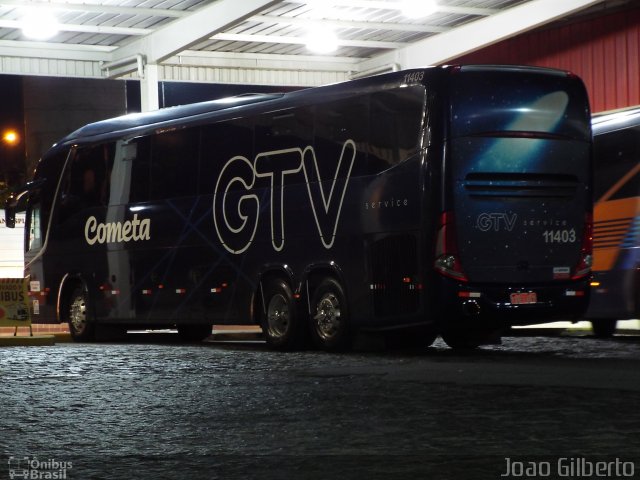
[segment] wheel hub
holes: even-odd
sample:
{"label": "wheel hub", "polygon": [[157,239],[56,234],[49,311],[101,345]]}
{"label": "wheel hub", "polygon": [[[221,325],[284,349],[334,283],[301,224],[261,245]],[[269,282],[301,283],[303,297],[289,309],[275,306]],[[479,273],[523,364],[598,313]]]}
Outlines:
{"label": "wheel hub", "polygon": [[336,335],[340,328],[341,322],[341,311],[339,302],[336,296],[332,293],[328,293],[323,296],[318,303],[316,315],[314,317],[318,334],[324,339],[328,339]]}
{"label": "wheel hub", "polygon": [[267,322],[269,330],[269,334],[273,337],[281,337],[285,335],[289,327],[290,317],[287,302],[283,295],[278,294],[272,297],[269,303],[267,311]]}
{"label": "wheel hub", "polygon": [[77,332],[82,332],[85,327],[87,322],[86,309],[86,303],[83,297],[79,297],[74,298],[70,308],[70,318],[69,318],[72,328]]}

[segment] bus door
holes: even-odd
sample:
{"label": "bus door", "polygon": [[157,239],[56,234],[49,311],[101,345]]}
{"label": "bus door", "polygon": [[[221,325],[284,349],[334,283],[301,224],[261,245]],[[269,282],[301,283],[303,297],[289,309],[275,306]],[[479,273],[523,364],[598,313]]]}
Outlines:
{"label": "bus door", "polygon": [[204,216],[197,195],[199,138],[201,133],[197,127],[164,131],[133,139],[127,144],[126,169],[130,182],[123,190],[123,199],[128,193],[126,219],[132,226],[132,233],[126,244],[131,260],[132,267],[130,292],[134,298],[136,316],[142,323],[147,322],[177,323],[202,317],[196,291],[198,281],[193,275],[192,266],[201,253],[200,245],[202,241],[197,220]]}

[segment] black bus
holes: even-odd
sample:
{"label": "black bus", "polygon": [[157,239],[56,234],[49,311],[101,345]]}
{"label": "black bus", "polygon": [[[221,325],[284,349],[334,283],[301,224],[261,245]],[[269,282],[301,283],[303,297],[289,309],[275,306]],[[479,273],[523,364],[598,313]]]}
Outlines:
{"label": "black bus", "polygon": [[617,320],[640,319],[640,108],[632,107],[627,109],[594,115],[593,120],[595,178],[594,183],[594,257],[592,291],[591,301],[586,316],[592,322],[594,334],[599,337],[606,337],[615,333]]}
{"label": "black bus", "polygon": [[356,330],[400,331],[427,346],[440,334],[452,347],[474,347],[505,326],[581,317],[588,302],[592,252],[591,131],[587,94],[580,78],[562,71],[514,66],[449,66],[404,71],[284,94],[248,95],[115,118],[85,126],[55,144],[40,160],[33,179],[9,207],[10,217],[16,202],[26,204],[26,265],[36,322],[68,322],[74,339],[91,340],[99,323],[131,328],[174,326],[188,339],[209,336],[213,324],[259,324],[271,347],[287,350],[308,341],[327,350],[346,348]]}

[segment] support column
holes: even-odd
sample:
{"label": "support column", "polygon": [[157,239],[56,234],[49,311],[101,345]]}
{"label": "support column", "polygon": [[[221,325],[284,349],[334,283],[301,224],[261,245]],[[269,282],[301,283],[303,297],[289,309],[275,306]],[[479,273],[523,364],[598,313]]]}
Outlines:
{"label": "support column", "polygon": [[144,67],[144,78],[140,79],[141,91],[141,111],[145,112],[159,109],[158,69],[158,64],[146,64]]}

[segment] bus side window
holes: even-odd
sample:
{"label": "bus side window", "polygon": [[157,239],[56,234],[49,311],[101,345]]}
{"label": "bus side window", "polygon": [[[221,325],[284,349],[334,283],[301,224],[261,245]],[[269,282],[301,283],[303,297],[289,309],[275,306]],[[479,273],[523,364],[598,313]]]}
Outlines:
{"label": "bus side window", "polygon": [[41,201],[40,194],[39,192],[30,199],[29,215],[26,219],[29,234],[26,247],[27,251],[34,251],[39,249],[42,247],[44,234],[43,229],[42,220]]}
{"label": "bus side window", "polygon": [[296,148],[303,149],[312,143],[313,139],[313,109],[308,107],[273,112],[260,116],[257,120],[255,127],[256,135],[255,146],[256,154],[263,152],[273,151]]}
{"label": "bus side window", "polygon": [[409,87],[379,92],[372,94],[370,106],[371,116],[369,163],[369,174],[376,174],[407,159],[418,150],[425,98],[425,89],[421,86]]}
{"label": "bus side window", "polygon": [[[243,157],[253,164],[253,129],[249,121],[240,119],[206,125],[202,129],[202,149],[199,179],[199,194],[213,194],[220,170],[234,157]],[[233,182],[232,188],[241,188],[239,182]]]}
{"label": "bus side window", "polygon": [[114,148],[113,144],[103,144],[89,147],[79,147],[70,161],[64,179],[61,200],[61,209],[59,221],[63,221],[87,208],[100,207],[106,206],[109,198],[110,178],[113,165],[113,156]]}
{"label": "bus side window", "polygon": [[[25,228],[29,233],[25,238],[25,247],[27,251],[35,251],[42,247],[48,226],[50,217],[52,211],[57,184],[57,180],[62,175],[62,171],[69,152],[68,150],[63,150],[51,155],[45,155],[40,163],[40,166],[37,172],[39,180],[46,180],[42,187],[29,195],[25,220],[26,221]],[[58,205],[54,209],[59,210]]]}
{"label": "bus side window", "polygon": [[129,202],[133,203],[144,202],[149,200],[150,171],[150,141],[149,137],[140,137],[131,141],[128,148],[130,155],[122,160],[132,162]]}
{"label": "bus side window", "polygon": [[[313,144],[313,108],[303,108],[293,109],[267,113],[257,118],[255,128],[255,154],[260,156],[256,164],[258,172],[265,171],[277,171],[281,169],[294,171],[300,167],[300,151],[304,151],[306,147]],[[298,181],[304,181],[304,177],[301,175],[297,177]],[[275,154],[266,156],[266,152],[275,152]],[[298,152],[292,149],[301,149]]]}
{"label": "bus side window", "polygon": [[366,153],[369,149],[368,142],[369,119],[368,104],[368,96],[363,95],[345,100],[322,104],[316,106],[315,125],[315,135],[314,144],[319,170],[323,180],[332,179],[335,174],[337,163],[341,156],[345,143],[350,140],[355,142],[358,153],[352,171],[353,176],[361,174],[366,163]]}
{"label": "bus side window", "polygon": [[152,148],[150,194],[150,200],[156,200],[197,195],[196,185],[198,174],[198,160],[200,144],[200,128],[188,128],[158,134],[152,137]]}
{"label": "bus side window", "polygon": [[594,198],[595,202],[640,196],[640,172],[636,172],[631,178],[627,178],[623,181],[624,177],[636,169],[640,158],[640,127],[636,127],[624,129],[595,136],[594,145],[595,174],[594,179]]}

